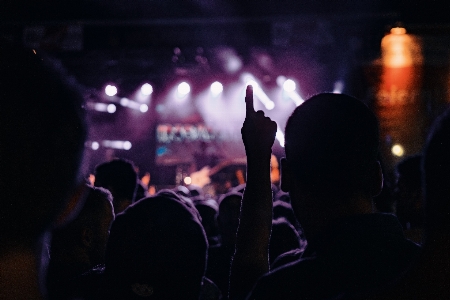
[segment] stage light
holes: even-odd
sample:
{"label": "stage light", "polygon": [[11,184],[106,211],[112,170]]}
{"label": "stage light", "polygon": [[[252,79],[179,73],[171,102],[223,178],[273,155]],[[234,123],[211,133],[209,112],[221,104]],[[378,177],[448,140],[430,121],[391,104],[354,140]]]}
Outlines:
{"label": "stage light", "polygon": [[279,127],[277,127],[276,138],[279,142],[281,147],[284,147],[285,145],[285,139],[284,135],[282,131]]}
{"label": "stage light", "polygon": [[113,104],[109,104],[107,107],[107,112],[112,114],[112,113],[116,112],[116,106]]}
{"label": "stage light", "polygon": [[103,103],[94,103],[93,106],[94,110],[101,112],[106,112],[107,110],[107,104]]}
{"label": "stage light", "polygon": [[142,94],[147,96],[152,94],[153,92],[153,88],[150,84],[146,83],[144,84],[143,84],[141,88],[141,92]]}
{"label": "stage light", "polygon": [[339,80],[335,82],[334,85],[333,93],[337,94],[341,94],[343,91],[344,85],[343,81]]}
{"label": "stage light", "polygon": [[192,180],[191,177],[187,176],[189,177],[185,177],[184,179],[184,183],[187,185],[191,184]]}
{"label": "stage light", "polygon": [[130,100],[126,98],[122,98],[121,97],[120,102],[121,105],[126,107],[128,105],[129,101]]}
{"label": "stage light", "polygon": [[177,90],[179,94],[179,95],[184,96],[188,94],[189,94],[190,90],[190,87],[188,83],[184,82],[183,82],[179,84]]}
{"label": "stage light", "polygon": [[98,150],[99,148],[99,143],[95,141],[93,143],[92,141],[91,148],[94,150]]}
{"label": "stage light", "polygon": [[402,157],[404,155],[404,151],[405,152],[403,147],[399,144],[395,144],[391,149],[392,154],[398,157]]}
{"label": "stage light", "polygon": [[123,144],[123,146],[122,146],[124,150],[130,150],[132,146],[131,142],[127,141],[126,140]]}
{"label": "stage light", "polygon": [[115,96],[117,93],[117,87],[116,87],[113,85],[107,85],[105,88],[105,94],[109,96]]}
{"label": "stage light", "polygon": [[286,81],[286,77],[281,75],[277,77],[276,81],[278,86],[282,87],[285,81]]}
{"label": "stage light", "polygon": [[142,104],[142,106],[141,104],[139,110],[143,113],[144,113],[148,111],[148,106],[146,104]]}
{"label": "stage light", "polygon": [[290,79],[288,79],[284,81],[283,85],[283,89],[287,92],[291,92],[295,91],[296,87],[296,85],[294,81]]}
{"label": "stage light", "polygon": [[219,95],[223,90],[223,86],[220,82],[216,81],[213,84],[212,82],[210,89],[212,94],[215,96]]}

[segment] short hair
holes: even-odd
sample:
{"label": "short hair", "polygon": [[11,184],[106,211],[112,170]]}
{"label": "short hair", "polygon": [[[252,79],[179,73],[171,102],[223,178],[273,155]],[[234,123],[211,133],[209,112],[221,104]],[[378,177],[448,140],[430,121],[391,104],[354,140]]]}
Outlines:
{"label": "short hair", "polygon": [[369,194],[368,179],[366,175],[377,159],[379,143],[379,132],[377,119],[372,111],[360,101],[348,95],[340,94],[322,93],[312,97],[294,110],[287,122],[285,133],[285,145],[286,157],[295,177],[300,180],[303,188],[312,192],[331,191],[341,194],[353,193],[358,190],[366,189]]}
{"label": "short hair", "polygon": [[80,178],[79,172],[82,160],[85,140],[87,131],[82,108],[83,99],[73,83],[50,59],[32,50],[13,45],[0,39],[0,109],[1,113],[0,190],[0,245],[20,240],[34,241],[53,223]]}
{"label": "short hair", "polygon": [[435,122],[429,134],[424,150],[423,164],[424,176],[424,186],[426,209],[426,223],[427,233],[442,230],[448,231],[450,228],[450,220],[449,216],[450,212],[450,138],[450,109],[447,109]]}
{"label": "short hair", "polygon": [[107,288],[115,297],[127,299],[139,298],[139,286],[144,286],[147,291],[151,291],[153,299],[198,299],[202,279],[205,271],[208,245],[205,233],[198,216],[189,206],[174,193],[166,190],[151,197],[145,198],[128,207],[124,212],[118,215],[112,226],[106,253],[105,274],[108,284]]}
{"label": "short hair", "polygon": [[95,170],[95,180],[94,185],[98,187],[108,188],[110,186],[114,189],[112,192],[115,202],[117,201],[116,197],[129,199],[134,203],[138,182],[138,177],[133,162],[123,159],[116,158],[111,161],[103,163],[97,166]]}
{"label": "short hair", "polygon": [[113,211],[112,202],[112,196],[110,192],[103,188],[86,185],[87,191],[87,196],[84,204],[77,217],[72,222],[61,228],[55,230],[53,235],[51,251],[65,251],[65,249],[70,249],[80,241],[75,238],[81,235],[82,230],[86,227],[91,229],[95,232],[99,231],[101,221],[106,212],[106,207],[109,205]]}

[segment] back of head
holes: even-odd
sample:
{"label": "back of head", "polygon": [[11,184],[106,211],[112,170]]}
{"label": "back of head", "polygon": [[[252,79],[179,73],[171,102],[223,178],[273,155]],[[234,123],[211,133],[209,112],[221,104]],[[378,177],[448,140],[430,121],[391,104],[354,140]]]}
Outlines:
{"label": "back of head", "polygon": [[108,234],[109,226],[114,217],[114,213],[112,205],[112,196],[108,190],[102,188],[87,186],[87,196],[83,206],[78,215],[74,220],[65,226],[54,231],[51,248],[51,257],[70,255],[72,251],[80,247],[85,246],[83,243],[83,234],[86,230],[90,230],[90,240],[89,249],[86,249],[86,254],[88,254],[91,262],[90,268],[98,264],[104,263],[104,255]]}
{"label": "back of head", "polygon": [[113,223],[107,249],[105,272],[108,283],[108,289],[116,298],[125,299],[139,299],[145,295],[152,299],[198,299],[202,280],[205,270],[208,245],[204,231],[197,215],[179,199],[176,193],[166,192],[138,201],[117,217]]}
{"label": "back of head", "polygon": [[379,140],[377,119],[367,106],[360,101],[348,95],[340,94],[323,93],[312,97],[294,110],[286,125],[285,144],[286,157],[293,174],[302,184],[302,188],[310,192],[317,193],[324,191],[332,191],[336,195],[347,196],[356,192],[369,192],[369,180],[366,175],[377,159]]}
{"label": "back of head", "polygon": [[0,107],[1,115],[0,194],[0,245],[4,246],[19,241],[33,242],[54,220],[73,189],[78,178],[86,134],[86,129],[83,117],[81,96],[55,67],[51,65],[50,60],[32,51],[13,46],[4,41],[0,41]]}
{"label": "back of head", "polygon": [[423,167],[424,173],[426,213],[426,221],[427,235],[436,232],[444,232],[448,233],[450,230],[450,183],[450,108],[436,121],[430,133],[424,152]]}
{"label": "back of head", "polygon": [[[108,189],[112,194],[116,209],[117,201],[127,200],[131,203],[134,202],[138,181],[138,177],[133,162],[123,159],[115,159],[98,165],[95,170],[95,181],[94,186],[101,187]],[[118,214],[120,211],[117,211]]]}

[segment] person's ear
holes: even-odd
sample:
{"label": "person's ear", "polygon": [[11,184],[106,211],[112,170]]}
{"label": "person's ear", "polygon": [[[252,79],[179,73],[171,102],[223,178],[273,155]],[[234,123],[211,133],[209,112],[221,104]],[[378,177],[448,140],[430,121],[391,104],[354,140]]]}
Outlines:
{"label": "person's ear", "polygon": [[59,227],[63,226],[71,221],[76,218],[76,217],[83,206],[89,190],[87,186],[83,180],[75,189],[72,194],[57,217],[54,223],[54,227]]}
{"label": "person's ear", "polygon": [[374,197],[380,194],[382,190],[383,186],[383,174],[381,166],[379,161],[376,161],[372,172],[372,178],[371,183],[372,181],[371,193],[373,197]]}
{"label": "person's ear", "polygon": [[281,158],[281,190],[284,192],[289,192],[291,188],[292,176],[289,168],[288,163],[286,158]]}

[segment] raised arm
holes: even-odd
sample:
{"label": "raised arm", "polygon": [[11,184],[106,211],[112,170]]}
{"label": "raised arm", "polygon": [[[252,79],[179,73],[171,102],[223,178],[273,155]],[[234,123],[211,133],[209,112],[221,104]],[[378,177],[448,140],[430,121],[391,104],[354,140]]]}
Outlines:
{"label": "raised arm", "polygon": [[255,112],[253,105],[253,91],[251,86],[247,86],[246,97],[246,117],[241,131],[247,157],[247,182],[242,201],[239,227],[237,233],[236,249],[231,267],[229,295],[230,299],[243,299],[250,291],[258,278],[269,271],[268,251],[272,221],[272,194],[270,178],[270,167],[271,149],[274,142],[277,126],[270,118],[264,116],[264,112],[260,111]]}

